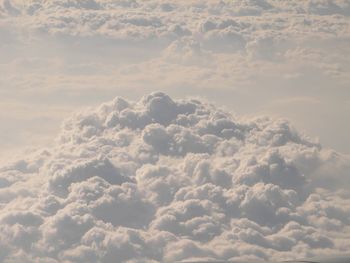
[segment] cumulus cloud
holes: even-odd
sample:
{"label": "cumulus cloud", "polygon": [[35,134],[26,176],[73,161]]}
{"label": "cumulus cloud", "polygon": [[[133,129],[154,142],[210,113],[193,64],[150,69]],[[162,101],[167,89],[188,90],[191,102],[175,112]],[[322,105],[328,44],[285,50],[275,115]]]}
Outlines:
{"label": "cumulus cloud", "polygon": [[[350,250],[349,158],[334,151],[323,149],[320,144],[296,131],[287,121],[264,118],[249,119],[235,116],[200,100],[174,100],[162,93],[153,93],[136,102],[117,98],[96,108],[84,111],[67,119],[53,146],[27,155],[0,168],[0,262],[171,262],[181,260],[278,259],[342,253]],[[336,99],[334,116],[347,116],[347,111],[340,112],[338,96],[348,102],[348,92],[339,88],[349,85],[349,2],[345,0],[327,1],[279,1],[275,0],[205,1],[70,0],[36,1],[2,0],[0,6],[1,62],[0,94],[3,98],[34,97],[49,101],[66,100],[67,95],[78,100],[96,97],[96,88],[103,98],[117,92],[128,96],[138,89],[151,90],[159,86],[176,95],[175,89],[190,95],[199,91],[206,95],[244,87],[244,94],[254,94],[246,101],[228,96],[227,100],[250,105],[264,103],[266,94],[276,99],[282,90],[289,96],[292,92],[288,90],[292,78],[296,95],[318,94],[320,103],[328,112],[330,96]],[[61,115],[63,110],[32,109],[27,103],[22,113],[44,116],[45,126],[48,118]],[[16,120],[9,104],[4,103],[1,119],[26,124],[21,118]],[[345,122],[341,122],[339,131],[346,135]],[[335,130],[331,123],[325,126],[322,120],[322,128]],[[278,90],[274,88],[266,79],[276,81]],[[21,132],[31,126],[22,124]],[[0,133],[11,136],[6,129]],[[22,142],[29,139],[26,133]]]}
{"label": "cumulus cloud", "polygon": [[348,178],[350,161],[346,157],[322,148],[320,144],[295,130],[288,122],[266,118],[241,118],[198,99],[174,100],[165,94],[158,92],[143,97],[140,101],[134,102],[119,98],[73,115],[65,121],[53,147],[38,151],[0,168],[0,194],[1,262],[115,262],[170,262],[188,260],[282,259],[317,255],[339,254],[350,250],[350,215]]}

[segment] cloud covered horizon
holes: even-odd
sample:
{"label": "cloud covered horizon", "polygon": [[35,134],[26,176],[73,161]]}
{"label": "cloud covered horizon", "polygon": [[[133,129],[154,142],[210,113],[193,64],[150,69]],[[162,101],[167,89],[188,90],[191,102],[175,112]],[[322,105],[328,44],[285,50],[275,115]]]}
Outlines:
{"label": "cloud covered horizon", "polygon": [[200,99],[173,99],[164,93],[156,92],[145,96],[136,102],[118,97],[113,100],[72,115],[65,120],[53,146],[40,149],[0,168],[0,262],[171,262],[187,260],[289,259],[315,256],[343,254],[350,250],[350,183],[349,179],[350,159],[334,150],[325,149],[316,141],[299,132],[287,121],[281,119],[240,117]]}
{"label": "cloud covered horizon", "polygon": [[350,123],[345,121],[350,114],[350,19],[350,4],[348,0],[290,0],[286,1],[272,0],[179,0],[175,1],[155,0],[144,1],[132,0],[0,0],[0,95],[2,99],[0,103],[0,137],[0,154],[18,147],[46,144],[52,137],[62,119],[78,107],[97,105],[117,95],[134,100],[147,93],[160,89],[174,97],[201,95],[229,107],[242,114],[253,114],[258,113],[283,116],[293,121],[298,128],[319,136],[323,145],[350,154]]}

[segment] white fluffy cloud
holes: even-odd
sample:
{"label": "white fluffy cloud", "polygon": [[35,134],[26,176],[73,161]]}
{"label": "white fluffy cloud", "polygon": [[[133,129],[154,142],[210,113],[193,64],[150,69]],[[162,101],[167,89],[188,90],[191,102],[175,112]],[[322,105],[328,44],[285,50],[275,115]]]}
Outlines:
{"label": "white fluffy cloud", "polygon": [[316,142],[299,133],[288,122],[266,118],[248,119],[237,117],[210,104],[197,100],[173,100],[163,93],[153,93],[136,102],[128,101],[120,98],[74,115],[65,121],[54,146],[38,151],[0,168],[0,230],[1,262],[170,262],[193,259],[281,259],[317,255],[340,254],[350,250],[350,199],[349,184],[350,160],[330,150],[325,150]]}

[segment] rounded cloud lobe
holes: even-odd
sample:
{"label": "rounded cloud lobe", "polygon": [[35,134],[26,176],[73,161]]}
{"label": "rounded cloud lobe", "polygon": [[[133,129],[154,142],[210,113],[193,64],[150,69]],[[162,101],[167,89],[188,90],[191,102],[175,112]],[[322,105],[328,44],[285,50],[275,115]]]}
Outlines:
{"label": "rounded cloud lobe", "polygon": [[0,169],[0,211],[1,245],[0,262],[22,261],[32,262],[171,262],[183,260],[246,259],[280,259],[345,252],[350,250],[350,196],[348,190],[339,190],[338,182],[346,188],[349,184],[347,177],[350,165],[346,158],[332,151],[323,149],[319,144],[299,133],[286,121],[263,118],[248,119],[235,116],[208,103],[196,99],[174,100],[163,93],[153,93],[136,102],[117,98],[96,108],[79,113],[66,120],[54,146],[48,149],[38,151]]}

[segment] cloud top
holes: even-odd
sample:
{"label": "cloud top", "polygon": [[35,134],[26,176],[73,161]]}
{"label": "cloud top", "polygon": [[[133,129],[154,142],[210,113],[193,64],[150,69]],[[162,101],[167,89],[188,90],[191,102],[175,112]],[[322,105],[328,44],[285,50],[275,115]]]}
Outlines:
{"label": "cloud top", "polygon": [[197,99],[175,100],[163,93],[158,92],[145,96],[138,103],[117,98],[98,107],[78,113],[65,121],[53,147],[33,153],[0,169],[0,194],[1,262],[11,262],[21,260],[28,262],[168,262],[193,259],[200,260],[218,259],[225,260],[248,259],[279,259],[347,252],[350,248],[350,210],[348,190],[334,191],[335,184],[328,184],[329,180],[344,183],[350,167],[347,159],[332,151],[323,149],[320,145],[295,130],[287,121],[264,118],[248,119],[236,116],[215,106]]}

